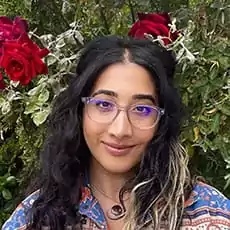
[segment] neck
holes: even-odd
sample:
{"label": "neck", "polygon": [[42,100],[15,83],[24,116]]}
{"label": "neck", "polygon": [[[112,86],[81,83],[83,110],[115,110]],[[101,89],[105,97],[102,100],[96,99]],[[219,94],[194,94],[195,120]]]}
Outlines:
{"label": "neck", "polygon": [[113,173],[108,171],[104,168],[94,159],[91,160],[91,161],[89,173],[90,178],[90,184],[104,192],[107,196],[114,200],[119,201],[119,193],[121,189],[128,180],[132,177],[133,173],[134,172],[120,173]]}

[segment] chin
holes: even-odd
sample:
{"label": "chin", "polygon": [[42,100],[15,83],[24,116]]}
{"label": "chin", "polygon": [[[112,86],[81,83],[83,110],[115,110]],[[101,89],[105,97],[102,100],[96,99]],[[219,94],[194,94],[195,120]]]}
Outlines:
{"label": "chin", "polygon": [[101,163],[101,166],[108,172],[112,174],[126,174],[132,172],[137,164],[130,163],[130,164],[127,162],[122,161],[124,162],[114,162],[110,164],[106,163],[105,164]]}
{"label": "chin", "polygon": [[95,166],[101,168],[107,172],[109,173],[116,174],[126,174],[132,172],[140,162],[141,160],[142,154],[139,153],[139,151],[135,153],[136,152],[131,152],[127,154],[120,156],[115,156],[106,151],[103,151],[103,149],[99,149],[98,151],[95,151],[95,154],[92,154],[94,160],[93,161]]}

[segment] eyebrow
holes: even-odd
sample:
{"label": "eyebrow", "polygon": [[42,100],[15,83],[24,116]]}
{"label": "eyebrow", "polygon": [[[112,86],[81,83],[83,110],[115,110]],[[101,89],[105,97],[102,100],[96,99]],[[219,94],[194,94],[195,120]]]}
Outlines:
{"label": "eyebrow", "polygon": [[[131,97],[135,100],[149,100],[154,104],[156,105],[157,103],[155,98],[150,94],[136,94]],[[92,98],[93,97],[97,95],[103,94],[114,97],[118,97],[118,94],[116,92],[109,90],[99,90],[97,91],[92,94]]]}
{"label": "eyebrow", "polygon": [[116,92],[109,90],[99,90],[95,92],[92,94],[92,97],[97,96],[95,95],[103,94],[114,97],[118,97],[118,94]]}
{"label": "eyebrow", "polygon": [[156,105],[157,103],[155,98],[150,94],[136,94],[131,97],[135,100],[146,100],[146,99],[151,101],[152,103]]}

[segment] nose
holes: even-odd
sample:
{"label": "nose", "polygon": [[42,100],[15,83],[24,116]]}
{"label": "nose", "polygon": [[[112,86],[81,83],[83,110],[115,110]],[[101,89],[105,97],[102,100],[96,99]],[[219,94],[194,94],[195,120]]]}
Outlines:
{"label": "nose", "polygon": [[108,131],[109,135],[113,136],[119,139],[121,139],[125,137],[129,137],[132,136],[132,126],[128,118],[126,111],[119,111],[118,115],[116,117],[113,121],[109,126]]}

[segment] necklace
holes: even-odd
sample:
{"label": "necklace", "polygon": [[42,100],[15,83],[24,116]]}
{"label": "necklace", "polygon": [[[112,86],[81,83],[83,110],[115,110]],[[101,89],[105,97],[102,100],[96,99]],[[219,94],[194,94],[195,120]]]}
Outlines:
{"label": "necklace", "polygon": [[125,216],[126,213],[125,212],[124,207],[112,198],[109,196],[103,191],[95,186],[91,184],[90,187],[93,191],[97,191],[105,197],[116,203],[117,204],[115,204],[106,212],[106,216],[111,220],[116,220],[120,219]]}

